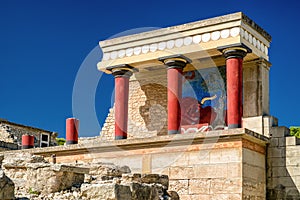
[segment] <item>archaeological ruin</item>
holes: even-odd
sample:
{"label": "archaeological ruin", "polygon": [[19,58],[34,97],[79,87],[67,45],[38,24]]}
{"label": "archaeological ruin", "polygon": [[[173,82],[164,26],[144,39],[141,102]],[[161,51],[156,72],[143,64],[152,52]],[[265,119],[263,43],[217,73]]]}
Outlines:
{"label": "archaeological ruin", "polygon": [[266,31],[243,13],[240,12],[180,25],[99,41],[103,56],[97,66],[99,70],[113,76],[115,81],[115,102],[108,114],[99,136],[91,138],[80,137],[75,120],[69,127],[67,134],[69,145],[1,152],[0,189],[0,198],[5,199],[21,198],[28,199],[84,199],[123,200],[132,199],[143,200],[147,199],[216,200],[300,200],[300,139],[289,135],[289,128],[278,126],[278,119],[270,114],[269,83],[269,72],[271,68],[268,52],[272,38]]}

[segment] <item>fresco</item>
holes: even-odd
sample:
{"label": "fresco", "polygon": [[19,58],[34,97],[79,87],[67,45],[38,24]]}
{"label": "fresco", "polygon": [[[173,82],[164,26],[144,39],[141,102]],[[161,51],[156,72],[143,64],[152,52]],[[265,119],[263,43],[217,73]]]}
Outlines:
{"label": "fresco", "polygon": [[182,91],[182,95],[181,110],[182,120],[181,124],[185,125],[208,124],[214,128],[218,126],[224,127],[226,120],[225,118],[226,114],[226,70],[225,65],[221,67],[217,67],[209,68],[199,70],[184,72],[184,78]]}

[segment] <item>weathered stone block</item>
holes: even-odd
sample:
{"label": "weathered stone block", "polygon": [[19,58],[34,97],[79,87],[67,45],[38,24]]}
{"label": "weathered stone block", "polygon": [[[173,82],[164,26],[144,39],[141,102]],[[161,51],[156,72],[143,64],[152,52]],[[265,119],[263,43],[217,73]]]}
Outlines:
{"label": "weathered stone block", "polygon": [[14,191],[15,187],[15,186],[11,179],[8,178],[0,168],[0,199],[7,200],[15,199]]}
{"label": "weathered stone block", "polygon": [[130,187],[113,183],[108,184],[108,183],[104,184],[82,184],[81,187],[81,195],[86,198],[90,200],[100,200],[98,199],[105,200],[132,200],[132,197]]}
{"label": "weathered stone block", "polygon": [[210,194],[210,186],[212,181],[211,179],[207,179],[203,178],[204,179],[195,179],[189,180],[189,194]]}
{"label": "weathered stone block", "polygon": [[296,137],[294,136],[288,136],[290,137],[285,137],[286,141],[286,146],[295,146],[297,142],[296,141]]}
{"label": "weathered stone block", "polygon": [[202,165],[193,167],[192,173],[193,171],[193,176],[191,176],[195,179],[206,178],[227,178],[228,175],[227,174],[228,171],[227,166],[228,168],[227,164],[212,164],[208,165]]}
{"label": "weathered stone block", "polygon": [[128,166],[117,166],[113,164],[109,163],[93,163],[91,168],[90,169],[89,174],[91,175],[104,176],[121,177],[123,173],[124,174],[132,172]]}
{"label": "weathered stone block", "polygon": [[141,183],[154,184],[161,184],[165,190],[168,190],[169,183],[169,179],[168,176],[164,175],[154,174],[142,174],[141,179]]}
{"label": "weathered stone block", "polygon": [[186,180],[170,180],[169,182],[169,186],[170,190],[174,190],[175,191],[182,197],[183,194],[189,194],[189,182],[186,178]]}
{"label": "weathered stone block", "polygon": [[223,148],[221,149],[213,149],[213,150],[209,152],[209,161],[211,164],[220,163],[237,162],[238,162],[242,160],[242,156],[241,151],[239,148]]}
{"label": "weathered stone block", "polygon": [[193,168],[191,167],[170,167],[169,170],[169,178],[172,179],[181,179],[179,180],[185,179],[189,179],[193,177]]}

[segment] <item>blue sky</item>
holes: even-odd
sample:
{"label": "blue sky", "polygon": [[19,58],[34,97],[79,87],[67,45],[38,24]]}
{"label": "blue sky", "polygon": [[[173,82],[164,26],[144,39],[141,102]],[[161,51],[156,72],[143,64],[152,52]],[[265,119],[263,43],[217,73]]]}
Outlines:
{"label": "blue sky", "polygon": [[57,132],[64,137],[65,127],[65,118],[73,116],[72,107],[72,101],[73,89],[77,74],[86,57],[90,58],[83,66],[89,66],[87,74],[91,74],[91,80],[85,79],[81,88],[83,92],[77,95],[83,95],[94,89],[84,90],[85,84],[89,87],[90,82],[95,83],[96,96],[90,95],[92,99],[87,100],[83,98],[79,100],[81,109],[88,111],[94,108],[99,124],[95,124],[89,113],[82,115],[86,119],[81,120],[81,136],[88,136],[97,135],[111,105],[111,97],[113,86],[113,80],[111,76],[104,75],[97,71],[96,64],[101,58],[101,53],[97,45],[100,40],[104,40],[118,33],[132,29],[144,27],[165,27],[195,21],[238,11],[242,11],[272,35],[272,41],[269,53],[272,65],[270,75],[270,93],[271,115],[279,118],[279,124],[285,126],[300,125],[300,108],[299,104],[300,94],[298,89],[300,69],[298,62],[299,34],[300,4],[294,0],[279,1],[237,0],[193,1],[189,0],[181,1],[170,0],[158,1],[81,1],[77,0],[51,1],[32,1],[0,0],[0,89],[1,93],[0,104],[0,117],[14,122],[37,127]]}

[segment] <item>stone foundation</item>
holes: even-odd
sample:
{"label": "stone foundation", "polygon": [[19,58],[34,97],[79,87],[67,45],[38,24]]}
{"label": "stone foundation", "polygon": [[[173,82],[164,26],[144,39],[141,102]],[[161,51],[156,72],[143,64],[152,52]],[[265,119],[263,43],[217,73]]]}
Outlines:
{"label": "stone foundation", "polygon": [[36,155],[42,155],[51,160],[50,155],[56,154],[58,163],[73,163],[77,159],[77,163],[102,162],[109,162],[120,166],[126,165],[131,168],[132,173],[147,173],[164,174],[169,176],[169,190],[177,191],[181,200],[191,199],[265,199],[266,193],[266,148],[267,138],[246,129],[233,129],[224,131],[213,131],[195,134],[188,134],[161,136],[151,138],[137,139],[132,139],[117,141],[106,141],[96,140],[92,143],[30,150],[25,150]]}

